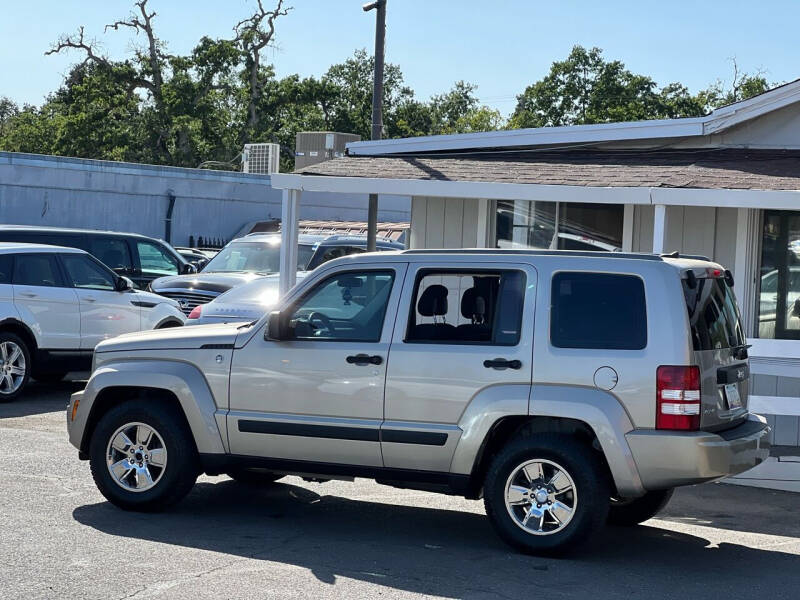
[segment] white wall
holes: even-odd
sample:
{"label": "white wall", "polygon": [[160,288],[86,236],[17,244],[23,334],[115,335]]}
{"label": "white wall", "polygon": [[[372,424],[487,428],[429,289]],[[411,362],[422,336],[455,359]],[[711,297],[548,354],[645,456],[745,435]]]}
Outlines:
{"label": "white wall", "polygon": [[413,197],[411,204],[411,225],[410,248],[471,248],[483,246],[479,232],[480,212],[480,203],[488,204],[487,200],[455,198]]}

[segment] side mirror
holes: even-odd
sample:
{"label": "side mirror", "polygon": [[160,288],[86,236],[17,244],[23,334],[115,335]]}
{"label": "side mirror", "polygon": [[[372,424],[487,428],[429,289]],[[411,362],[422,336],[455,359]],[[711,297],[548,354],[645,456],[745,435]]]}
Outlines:
{"label": "side mirror", "polygon": [[193,264],[189,263],[188,263],[183,266],[181,270],[181,274],[195,274],[197,273],[197,269]]}
{"label": "side mirror", "polygon": [[134,285],[132,281],[128,278],[124,276],[121,276],[116,279],[115,284],[115,289],[119,292],[123,292],[134,289]]}
{"label": "side mirror", "polygon": [[273,311],[269,313],[267,327],[263,338],[268,341],[279,341],[289,339],[289,332],[284,319],[280,311]]}

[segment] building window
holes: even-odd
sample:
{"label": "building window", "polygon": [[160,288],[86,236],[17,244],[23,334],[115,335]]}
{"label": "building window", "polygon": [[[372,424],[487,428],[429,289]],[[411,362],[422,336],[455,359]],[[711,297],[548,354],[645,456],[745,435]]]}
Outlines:
{"label": "building window", "polygon": [[597,204],[525,201],[498,201],[496,216],[496,244],[498,248],[528,248],[594,251],[621,251],[624,209],[622,204]]}
{"label": "building window", "polygon": [[759,338],[782,339],[800,339],[800,212],[784,211],[765,211],[762,233],[758,319],[758,334]]}

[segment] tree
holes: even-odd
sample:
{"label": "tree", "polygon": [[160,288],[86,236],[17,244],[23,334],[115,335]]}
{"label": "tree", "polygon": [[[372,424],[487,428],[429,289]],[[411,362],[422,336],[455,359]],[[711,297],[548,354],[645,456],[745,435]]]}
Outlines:
{"label": "tree", "polygon": [[264,9],[262,0],[257,0],[258,8],[255,13],[248,18],[241,21],[234,27],[237,42],[246,56],[246,72],[248,76],[248,85],[247,123],[243,133],[242,143],[249,139],[249,134],[257,125],[259,114],[257,109],[263,90],[264,82],[261,64],[261,52],[270,45],[275,33],[275,21],[278,17],[287,15],[292,7],[283,8],[283,0],[277,0],[276,9],[269,11]]}
{"label": "tree", "polygon": [[741,71],[735,58],[731,58],[733,72],[730,88],[726,89],[724,83],[719,79],[705,90],[699,94],[706,106],[711,109],[737,102],[763,93],[778,84],[769,85],[767,81],[763,70],[759,70],[752,74]]}
{"label": "tree", "polygon": [[547,76],[527,87],[518,98],[517,106],[510,120],[511,127],[534,127],[568,125],[664,118],[681,116],[697,116],[703,113],[703,105],[689,94],[685,87],[678,84],[671,84],[660,90],[651,78],[628,71],[621,61],[605,61],[600,49],[596,47],[588,50],[577,44],[565,60],[554,62]]}

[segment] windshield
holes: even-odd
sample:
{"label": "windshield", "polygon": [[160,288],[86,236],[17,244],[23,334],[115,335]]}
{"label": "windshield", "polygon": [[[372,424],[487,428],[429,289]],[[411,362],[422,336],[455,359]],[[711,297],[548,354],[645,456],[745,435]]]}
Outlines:
{"label": "windshield", "polygon": [[[279,272],[280,255],[280,242],[277,238],[275,242],[233,242],[222,249],[201,271],[205,272],[241,272],[274,273]],[[298,248],[298,270],[305,270],[314,252],[314,247],[307,244],[300,244]]]}
{"label": "windshield", "polygon": [[733,347],[746,344],[733,291],[723,278],[697,278],[695,288],[690,287],[687,279],[682,280],[692,334],[694,350],[713,350]]}

